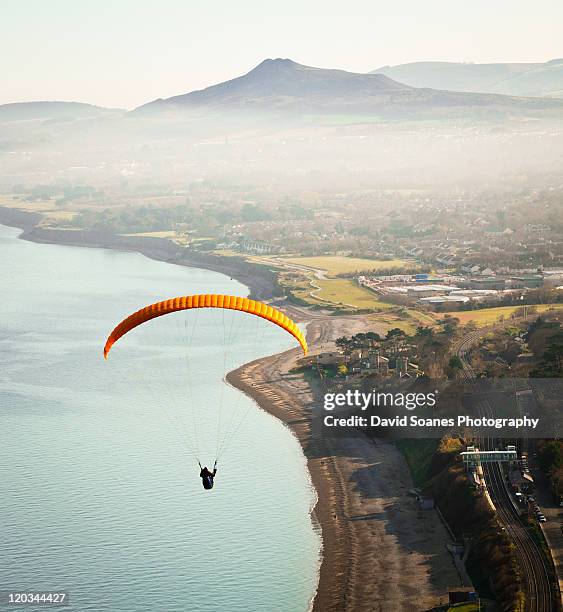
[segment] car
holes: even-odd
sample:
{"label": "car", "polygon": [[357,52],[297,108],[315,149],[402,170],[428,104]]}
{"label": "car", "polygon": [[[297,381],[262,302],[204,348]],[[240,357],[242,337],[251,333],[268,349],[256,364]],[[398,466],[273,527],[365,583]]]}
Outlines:
{"label": "car", "polygon": [[533,503],[535,502],[535,500],[533,496],[528,496],[528,502]]}
{"label": "car", "polygon": [[538,518],[539,522],[546,523],[544,522],[548,522],[547,521],[546,517],[542,514],[543,515],[539,515]]}

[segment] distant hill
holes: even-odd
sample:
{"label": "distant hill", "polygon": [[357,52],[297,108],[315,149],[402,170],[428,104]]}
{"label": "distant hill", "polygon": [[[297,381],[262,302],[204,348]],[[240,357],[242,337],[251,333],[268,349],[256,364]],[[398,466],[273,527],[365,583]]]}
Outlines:
{"label": "distant hill", "polygon": [[357,105],[359,100],[366,102],[372,97],[390,94],[413,89],[381,75],[368,75],[352,73],[341,70],[315,68],[299,64],[288,59],[267,59],[245,75],[199,90],[166,99],[158,99],[139,108],[143,110],[193,106],[252,108],[281,109],[300,106],[304,109],[317,108],[323,106],[343,106],[353,100]]}
{"label": "distant hill", "polygon": [[68,120],[90,118],[106,115],[124,113],[119,109],[110,109],[83,103],[55,101],[35,101],[31,102],[12,103],[0,105],[0,123],[5,123],[17,121],[50,120]]}
{"label": "distant hill", "polygon": [[465,92],[478,92],[504,94],[514,96],[563,97],[563,59],[557,59],[544,63],[509,63],[475,64],[440,62],[418,62],[392,66],[385,66],[371,72],[370,74],[381,74],[415,87],[425,87]]}
{"label": "distant hill", "polygon": [[488,94],[464,93],[414,87],[394,80],[382,74],[360,74],[340,70],[315,68],[298,64],[288,59],[267,59],[245,75],[207,88],[166,99],[158,99],[135,110],[135,114],[157,114],[191,110],[222,111],[278,112],[303,115],[317,114],[362,115],[394,119],[417,118],[484,118],[514,116],[541,116],[548,114],[563,118],[563,100],[520,98]]}

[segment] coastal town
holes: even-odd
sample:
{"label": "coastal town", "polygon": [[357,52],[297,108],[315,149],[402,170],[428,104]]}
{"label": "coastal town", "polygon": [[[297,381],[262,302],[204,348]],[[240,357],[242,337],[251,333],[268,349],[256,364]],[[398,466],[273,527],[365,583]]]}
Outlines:
{"label": "coastal town", "polygon": [[[297,375],[314,401],[321,389],[421,389],[425,380],[460,381],[483,377],[516,377],[521,380],[548,375],[561,377],[561,317],[563,306],[563,251],[561,238],[561,200],[551,191],[543,213],[524,215],[521,203],[477,206],[474,199],[458,198],[448,205],[443,195],[390,196],[382,193],[362,196],[366,211],[401,197],[401,217],[390,211],[386,220],[354,222],[358,193],[306,207],[301,203],[291,207],[241,200],[219,209],[203,201],[218,197],[210,187],[198,186],[195,192],[138,207],[126,201],[110,209],[104,205],[108,196],[91,187],[49,188],[40,185],[3,194],[0,221],[22,225],[29,240],[100,246],[110,244],[189,265],[203,265],[246,280],[252,291],[308,324],[311,350],[307,357],[279,362],[275,369],[288,381],[268,388],[266,397],[256,367],[240,370],[232,381],[285,421],[292,414],[307,415],[306,404],[297,401],[291,379]],[[521,565],[520,550],[508,547],[510,531],[517,528],[536,535],[519,535],[525,555],[534,555],[546,567],[546,594],[561,574],[562,542],[555,517],[563,488],[558,462],[563,450],[559,442],[513,443],[505,468],[487,468],[482,438],[466,435],[455,438],[377,441],[410,470],[412,480],[403,503],[419,518],[426,512],[435,513],[433,544],[445,552],[435,557],[444,578],[426,586],[416,600],[429,602],[514,601],[525,588],[526,573],[515,573],[507,590],[503,567]],[[310,468],[324,504],[330,492],[318,482],[325,460],[310,459]],[[463,509],[443,495],[455,474],[459,497],[471,496]],[[328,564],[340,550],[326,522],[323,527]],[[494,552],[467,543],[469,529],[473,541],[486,541],[500,524],[505,531],[491,542]],[[334,456],[336,441],[326,441],[320,456]],[[526,538],[545,537],[546,546],[535,550]],[[336,521],[344,521],[347,511],[330,505]],[[493,510],[503,500],[509,508],[496,517]],[[296,430],[306,446],[310,429]],[[530,193],[523,200],[540,199],[546,194]],[[422,216],[432,218],[432,223],[408,221]],[[548,404],[553,392],[539,394]],[[479,459],[468,464],[468,453]],[[503,477],[509,490],[501,490]],[[261,367],[269,371],[268,359]],[[351,469],[343,462],[339,470]]]}
{"label": "coastal town", "polygon": [[59,588],[71,610],[122,612],[563,612],[563,60],[554,55],[561,47],[562,3],[497,10],[489,3],[446,3],[403,6],[240,3],[63,3],[58,7],[22,0],[3,14],[4,61],[10,78],[0,100],[0,405],[3,453],[0,555],[0,607],[55,605],[41,589]]}

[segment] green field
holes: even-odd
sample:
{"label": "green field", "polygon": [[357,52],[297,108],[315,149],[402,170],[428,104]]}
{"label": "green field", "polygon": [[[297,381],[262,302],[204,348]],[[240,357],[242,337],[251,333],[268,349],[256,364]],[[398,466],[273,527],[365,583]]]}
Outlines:
{"label": "green field", "polygon": [[126,236],[153,237],[166,238],[175,238],[177,234],[174,230],[165,230],[163,231],[151,231],[123,234]]}
{"label": "green field", "polygon": [[320,290],[312,290],[313,297],[339,305],[350,306],[360,309],[388,309],[394,306],[380,301],[375,294],[368,290],[358,286],[354,281],[347,279],[328,279],[326,280],[315,280],[314,283],[320,287]]}
{"label": "green field", "polygon": [[394,313],[387,311],[371,314],[368,318],[374,325],[374,331],[384,336],[390,329],[397,328],[402,330],[408,335],[412,335],[416,332],[417,324],[413,319],[402,317]]}
{"label": "green field", "polygon": [[310,268],[327,272],[328,276],[365,271],[374,271],[381,272],[385,270],[412,265],[405,261],[400,259],[386,260],[376,260],[339,256],[315,256],[311,257],[287,257],[279,258],[280,262],[292,263]]}
{"label": "green field", "polygon": [[395,441],[395,444],[403,454],[409,466],[415,486],[422,487],[429,480],[432,459],[439,443],[438,439],[400,439]]}
{"label": "green field", "polygon": [[431,314],[410,308],[406,311],[409,316],[416,320],[420,325],[424,326],[428,326],[432,327],[432,326],[436,325],[436,320]]}
{"label": "green field", "polygon": [[308,279],[303,277],[299,280],[293,280],[288,283],[283,283],[298,298],[312,305],[324,305],[328,307],[339,307],[346,310],[353,309],[387,310],[395,307],[394,306],[380,301],[373,292],[358,286],[352,279]]}
{"label": "green field", "polygon": [[[480,327],[491,325],[499,321],[500,317],[507,319],[518,309],[522,309],[522,306],[509,306],[470,311],[454,311],[442,314],[448,314],[459,319],[461,324],[466,324],[472,321]],[[545,312],[552,309],[557,310],[563,308],[563,304],[540,304],[529,308],[535,308],[537,313]]]}

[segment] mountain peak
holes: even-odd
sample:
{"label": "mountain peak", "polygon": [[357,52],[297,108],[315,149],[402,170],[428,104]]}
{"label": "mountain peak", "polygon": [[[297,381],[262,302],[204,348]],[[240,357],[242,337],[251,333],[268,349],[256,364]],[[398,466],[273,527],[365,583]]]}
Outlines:
{"label": "mountain peak", "polygon": [[288,73],[297,69],[304,68],[305,67],[287,58],[267,58],[258,64],[258,65],[248,72],[246,76],[256,74],[265,74]]}
{"label": "mountain peak", "polygon": [[226,113],[242,111],[252,115],[258,112],[278,112],[303,116],[323,114],[360,115],[402,117],[465,115],[468,108],[478,108],[477,113],[490,113],[489,109],[496,104],[503,108],[523,107],[532,112],[541,107],[559,109],[563,102],[545,101],[521,101],[487,95],[474,94],[470,95],[425,88],[419,89],[394,80],[383,74],[361,74],[338,69],[328,69],[306,66],[287,58],[268,58],[242,76],[196,91],[147,104],[139,110],[151,112],[169,111],[173,113],[193,110]]}
{"label": "mountain peak", "polygon": [[226,107],[243,109],[277,109],[292,107],[296,109],[311,111],[329,106],[343,110],[350,108],[368,108],[374,97],[410,90],[409,86],[398,83],[382,75],[369,75],[334,69],[326,69],[306,66],[287,58],[268,58],[244,75],[210,87],[146,105],[142,109],[168,107],[177,109],[188,106]]}
{"label": "mountain peak", "polygon": [[288,58],[265,58],[261,63],[256,66],[253,70],[276,67],[282,67],[280,66],[289,67],[296,67],[301,65]]}

